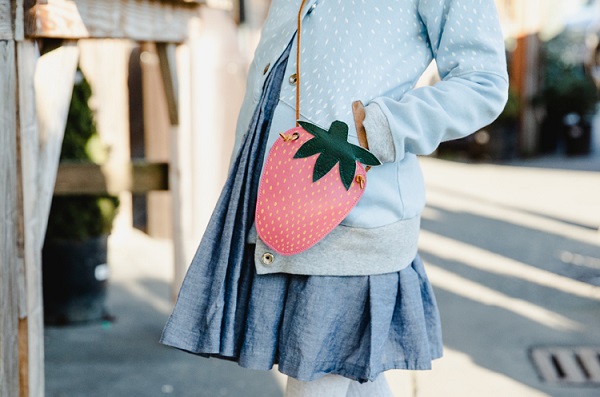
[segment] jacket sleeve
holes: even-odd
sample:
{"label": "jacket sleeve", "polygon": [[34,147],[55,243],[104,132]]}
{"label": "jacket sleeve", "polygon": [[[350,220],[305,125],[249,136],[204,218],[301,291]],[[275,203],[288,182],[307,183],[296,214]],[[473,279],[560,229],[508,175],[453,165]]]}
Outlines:
{"label": "jacket sleeve", "polygon": [[[437,64],[441,81],[434,85],[410,90],[398,100],[385,96],[375,98],[367,107],[367,118],[373,120],[385,117],[389,130],[376,133],[391,134],[391,138],[373,137],[375,145],[373,152],[377,155],[377,143],[393,142],[392,158],[388,155],[383,160],[400,161],[407,152],[419,155],[429,154],[435,150],[440,142],[464,137],[491,123],[501,112],[506,102],[508,93],[508,80],[506,68],[505,49],[494,0],[420,0],[419,5],[419,14],[426,29],[432,52]],[[371,146],[368,119],[365,125]]]}

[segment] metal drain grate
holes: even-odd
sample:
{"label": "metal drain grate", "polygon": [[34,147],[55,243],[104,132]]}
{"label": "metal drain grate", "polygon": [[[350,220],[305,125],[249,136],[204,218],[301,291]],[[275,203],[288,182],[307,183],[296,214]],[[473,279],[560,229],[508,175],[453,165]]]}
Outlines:
{"label": "metal drain grate", "polygon": [[549,383],[579,386],[600,386],[600,347],[536,347],[531,350],[531,358],[539,373],[542,380]]}

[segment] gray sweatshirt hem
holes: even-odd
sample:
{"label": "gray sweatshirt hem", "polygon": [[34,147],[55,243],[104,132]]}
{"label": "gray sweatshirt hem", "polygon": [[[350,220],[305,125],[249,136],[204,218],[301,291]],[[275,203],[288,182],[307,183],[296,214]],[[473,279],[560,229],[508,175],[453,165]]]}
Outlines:
{"label": "gray sweatshirt hem", "polygon": [[255,265],[258,274],[284,273],[306,275],[341,276],[354,276],[371,275],[397,272],[410,265],[416,256],[420,223],[420,216],[411,219],[401,220],[389,225],[375,228],[360,228],[340,225],[313,247],[299,254],[288,256],[278,254],[266,245],[256,234],[254,226],[249,237],[250,242],[256,241],[255,258]]}

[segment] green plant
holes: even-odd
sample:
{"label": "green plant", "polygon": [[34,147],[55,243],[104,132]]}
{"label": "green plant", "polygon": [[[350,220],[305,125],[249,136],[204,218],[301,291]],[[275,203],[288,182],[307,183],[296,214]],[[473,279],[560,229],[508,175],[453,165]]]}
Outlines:
{"label": "green plant", "polygon": [[545,106],[548,115],[553,118],[562,118],[571,112],[583,116],[594,112],[598,97],[593,79],[586,73],[584,65],[572,54],[570,48],[575,47],[572,42],[574,39],[565,34],[563,34],[545,44],[545,52],[544,87],[537,101]]}
{"label": "green plant", "polygon": [[[110,233],[119,202],[117,197],[109,196],[72,195],[74,196],[54,196],[48,221],[47,236],[54,239],[84,240],[88,238]],[[92,93],[90,84],[79,69],[74,87],[60,157],[61,162],[85,162],[102,163],[106,158],[106,151],[102,145],[97,132],[94,114],[88,103]]]}

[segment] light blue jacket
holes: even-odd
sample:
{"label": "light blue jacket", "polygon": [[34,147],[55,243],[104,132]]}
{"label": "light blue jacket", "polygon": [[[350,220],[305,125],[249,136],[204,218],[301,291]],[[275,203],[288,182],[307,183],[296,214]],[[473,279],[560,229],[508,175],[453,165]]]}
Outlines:
{"label": "light blue jacket", "polygon": [[[350,126],[350,142],[357,144],[351,104],[358,99],[368,105],[365,123],[370,149],[384,163],[368,172],[367,188],[360,202],[334,231],[318,244],[304,253],[288,257],[276,256],[274,261],[264,260],[264,254],[272,251],[252,232],[248,239],[257,242],[256,263],[258,273],[284,272],[302,274],[341,275],[376,274],[397,271],[408,265],[416,254],[420,215],[425,203],[424,183],[416,155],[432,153],[442,141],[464,137],[491,123],[502,110],[507,98],[508,84],[504,45],[494,0],[309,0],[304,8],[301,56],[301,118],[326,128],[335,120],[342,120]],[[236,152],[260,97],[263,84],[270,69],[295,36],[297,15],[301,0],[273,0],[248,77],[247,90],[237,125]],[[295,85],[284,81],[270,131],[267,153],[279,134],[295,126]],[[433,86],[414,88],[416,81],[434,58],[442,80]],[[295,39],[285,74],[290,77],[295,73],[296,45]]]}

